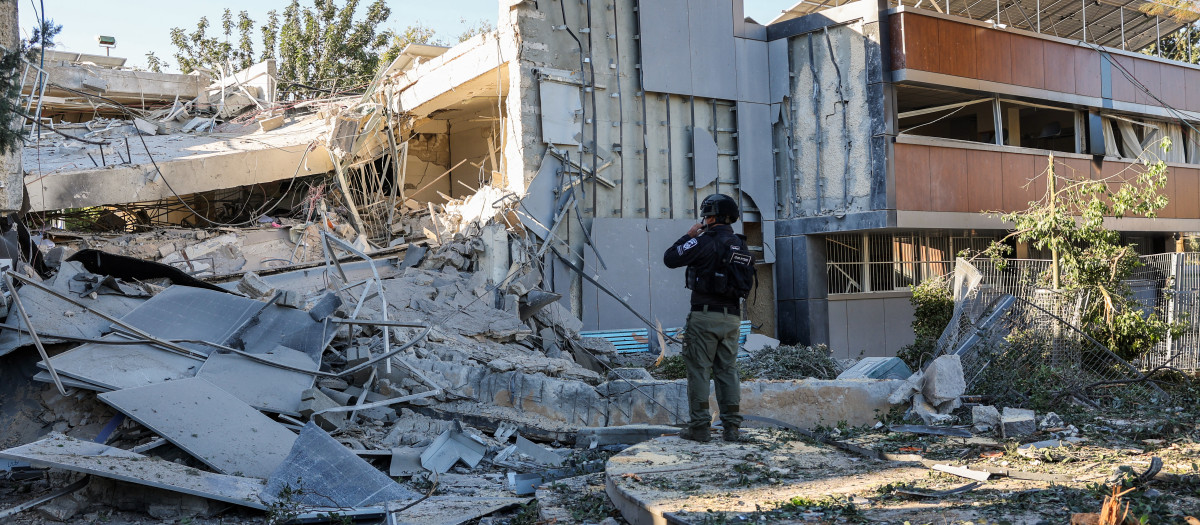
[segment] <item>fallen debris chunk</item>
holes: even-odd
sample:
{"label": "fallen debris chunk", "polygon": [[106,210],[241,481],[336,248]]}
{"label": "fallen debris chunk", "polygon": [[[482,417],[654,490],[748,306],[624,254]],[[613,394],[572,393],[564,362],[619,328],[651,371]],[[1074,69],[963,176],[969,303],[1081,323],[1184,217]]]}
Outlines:
{"label": "fallen debris chunk", "polygon": [[1033,410],[1005,407],[1002,412],[1001,421],[1002,436],[1005,438],[1026,436],[1032,434],[1037,430],[1035,413]]}
{"label": "fallen debris chunk", "polygon": [[972,418],[973,430],[976,432],[987,432],[1000,426],[1001,419],[999,411],[993,406],[987,405],[972,406]]}
{"label": "fallen debris chunk", "polygon": [[[35,508],[52,500],[75,492],[87,486],[90,479],[86,476],[81,479],[67,486],[21,504],[0,511],[0,519],[8,518],[30,509]],[[63,521],[64,518],[57,521]]]}
{"label": "fallen debris chunk", "polygon": [[253,272],[247,272],[237,284],[237,289],[252,298],[259,299],[273,296],[276,290],[268,284],[259,276]]}
{"label": "fallen debris chunk", "polygon": [[919,434],[947,436],[960,437],[973,437],[972,433],[964,429],[947,427],[937,427],[917,425],[893,425],[888,428],[894,432],[905,432]]}
{"label": "fallen debris chunk", "polygon": [[982,482],[988,480],[991,474],[990,472],[972,470],[965,467],[940,464],[935,464],[931,469]]}
{"label": "fallen debris chunk", "polygon": [[910,377],[912,373],[908,366],[901,359],[894,357],[867,357],[860,360],[854,365],[838,375],[836,379],[905,379]]}
{"label": "fallen debris chunk", "polygon": [[423,467],[436,473],[444,473],[459,460],[472,469],[482,460],[487,449],[486,445],[473,436],[464,433],[459,422],[455,421],[450,429],[442,433],[422,454],[420,458]]}
{"label": "fallen debris chunk", "polygon": [[1055,429],[1064,427],[1065,423],[1060,416],[1053,412],[1049,412],[1042,417],[1038,419],[1038,430]]}
{"label": "fallen debris chunk", "polygon": [[[213,353],[200,369],[197,375],[255,408],[262,411],[292,415],[300,415],[301,393],[313,386],[314,375],[272,366],[235,354]],[[257,355],[272,362],[315,372],[319,366],[307,354],[279,345],[274,351]]]}
{"label": "fallen debris chunk", "polygon": [[894,490],[895,492],[912,496],[924,498],[931,498],[936,499],[968,492],[982,485],[980,482],[974,482],[957,488],[941,491],[931,492],[905,488],[898,488]]}
{"label": "fallen debris chunk", "polygon": [[298,411],[302,417],[310,418],[324,429],[332,431],[340,428],[346,423],[346,412],[322,412],[328,409],[343,406],[332,399],[319,389],[310,387],[302,392]]}
{"label": "fallen debris chunk", "polygon": [[589,427],[581,428],[576,435],[574,446],[578,448],[594,448],[600,446],[617,444],[632,445],[666,435],[675,435],[681,430],[677,427],[662,425],[653,425],[635,424],[628,425],[605,427]]}
{"label": "fallen debris chunk", "polygon": [[[959,397],[965,393],[966,386],[962,366],[958,355],[942,355],[932,362],[924,369],[924,379],[922,391],[927,402],[937,407],[940,413],[946,413],[960,406]],[[954,406],[947,407],[942,406],[951,402]]]}
{"label": "fallen debris chunk", "polygon": [[1077,443],[1082,442],[1083,438],[1068,438],[1063,440],[1048,440],[1025,444],[1018,447],[1017,452],[1024,457],[1035,458],[1039,458],[1044,455],[1043,450],[1066,447],[1070,447]]}
{"label": "fallen debris chunk", "polygon": [[302,430],[285,459],[269,477],[263,492],[263,500],[272,503],[291,498],[290,502],[313,507],[362,507],[387,501],[416,499],[419,495],[404,488],[346,448],[310,421]]}
{"label": "fallen debris chunk", "polygon": [[100,399],[158,434],[211,467],[223,473],[237,473],[248,476],[266,478],[283,462],[296,437],[293,433],[232,395],[200,378],[190,378],[99,394]]}
{"label": "fallen debris chunk", "polygon": [[0,452],[0,456],[27,461],[31,463],[104,477],[188,494],[258,509],[266,509],[259,499],[264,484],[262,480],[207,472],[183,465],[100,444],[75,439],[58,434],[53,434],[46,439]]}
{"label": "fallen debris chunk", "polygon": [[421,466],[420,457],[424,449],[415,447],[399,447],[391,449],[391,461],[389,469],[389,475],[393,477],[416,475],[426,470]]}
{"label": "fallen debris chunk", "polygon": [[505,509],[529,503],[531,498],[469,498],[449,496],[435,496],[424,500],[410,508],[391,514],[396,523],[430,525],[459,525]]}
{"label": "fallen debris chunk", "polygon": [[529,457],[538,463],[553,466],[561,466],[563,462],[563,457],[532,442],[522,436],[518,435],[516,442],[517,451]]}

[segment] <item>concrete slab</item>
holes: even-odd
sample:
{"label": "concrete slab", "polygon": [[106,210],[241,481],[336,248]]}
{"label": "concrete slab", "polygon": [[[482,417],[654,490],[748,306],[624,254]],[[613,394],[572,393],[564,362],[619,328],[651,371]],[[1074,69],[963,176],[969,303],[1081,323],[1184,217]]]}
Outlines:
{"label": "concrete slab", "polygon": [[[121,321],[159,338],[179,340],[202,340],[223,344],[234,336],[240,328],[266,305],[262,302],[230,294],[192,287],[175,285],[167,288],[122,318]],[[207,356],[214,349],[210,346],[184,343],[185,347]],[[114,324],[113,330],[124,330]]]}
{"label": "concrete slab", "polygon": [[55,434],[43,440],[2,451],[0,456],[25,461],[33,464],[88,474],[182,493],[264,510],[266,506],[258,499],[264,485],[264,480],[210,473],[175,463],[100,444]]}
{"label": "concrete slab", "polygon": [[[236,354],[213,353],[198,372],[197,376],[228,392],[256,409],[264,411],[298,416],[302,391],[313,387],[314,375],[279,368],[264,364]],[[270,352],[257,355],[277,363],[313,371],[319,367],[307,354],[281,346]]]}
{"label": "concrete slab", "polygon": [[[40,289],[30,286],[19,288],[18,294],[43,343],[47,344],[61,341],[41,335],[40,331],[83,338],[99,338],[108,331],[109,322],[98,316],[88,312],[83,308],[72,305]],[[89,308],[120,318],[146,300],[118,295],[99,295],[95,298],[88,296],[81,297],[71,294],[75,299]],[[80,262],[64,261],[57,275],[48,285],[51,289],[69,295],[69,284],[75,275],[87,271]],[[0,357],[21,346],[33,344],[28,334],[13,330],[3,330],[0,334]],[[24,323],[20,316],[10,316],[9,322],[20,328],[24,328]]]}
{"label": "concrete slab", "polygon": [[[290,179],[299,172],[300,176],[326,173],[332,170],[329,155],[320,143],[308,152],[309,145],[324,129],[322,120],[312,119],[287,125],[267,133],[258,133],[256,124],[230,134],[143,136],[147,147],[141,147],[141,140],[131,140],[132,163],[95,167],[86,154],[89,150],[95,158],[99,153],[98,148],[64,148],[49,141],[23,148],[24,165],[33,169],[25,178],[29,196],[26,202],[36,211],[139,202],[150,202],[194,193]],[[151,162],[152,156],[159,172]]]}
{"label": "concrete slab", "polygon": [[289,501],[299,504],[328,507],[359,507],[397,500],[413,500],[421,495],[405,489],[332,438],[310,421],[296,439],[286,458],[269,477],[264,492],[264,500],[276,501],[284,490],[290,489]]}
{"label": "concrete slab", "polygon": [[[605,465],[606,493],[628,523],[642,525],[676,523],[700,523],[709,513],[748,512],[796,497],[822,498],[866,493],[886,481],[891,482],[917,481],[928,477],[928,469],[901,463],[881,465],[824,445],[815,445],[774,434],[764,429],[744,429],[745,441],[737,443],[712,442],[698,443],[674,437],[659,438],[635,445],[611,457]],[[668,521],[667,514],[678,514],[678,521]]]}
{"label": "concrete slab", "polygon": [[450,496],[434,496],[423,501],[406,510],[392,514],[396,523],[405,524],[436,525],[459,525],[496,512],[530,502],[532,498],[469,498]]}
{"label": "concrete slab", "polygon": [[[203,364],[203,361],[145,345],[87,343],[51,358],[51,362],[58,374],[94,384],[107,390],[116,390],[139,387],[157,383],[194,377]],[[132,340],[120,334],[110,334],[101,339],[108,341],[119,342]],[[45,368],[40,362],[39,367]]]}
{"label": "concrete slab", "polygon": [[266,478],[282,464],[296,439],[296,435],[239,399],[201,378],[189,378],[99,394],[101,400],[142,424],[211,467],[223,473],[239,473],[246,476]]}

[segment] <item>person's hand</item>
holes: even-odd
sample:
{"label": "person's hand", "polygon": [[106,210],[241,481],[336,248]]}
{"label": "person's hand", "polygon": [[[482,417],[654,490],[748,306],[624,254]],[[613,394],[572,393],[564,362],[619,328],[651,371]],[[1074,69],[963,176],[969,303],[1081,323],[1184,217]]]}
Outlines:
{"label": "person's hand", "polygon": [[687,233],[689,237],[695,238],[702,232],[705,226],[703,223],[697,223],[692,226]]}

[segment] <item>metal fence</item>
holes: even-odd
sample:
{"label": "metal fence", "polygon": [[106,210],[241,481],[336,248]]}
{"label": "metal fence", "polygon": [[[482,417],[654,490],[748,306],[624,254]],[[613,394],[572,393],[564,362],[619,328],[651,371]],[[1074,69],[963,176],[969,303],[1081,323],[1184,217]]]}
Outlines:
{"label": "metal fence", "polygon": [[[1050,291],[1042,281],[1050,261],[1032,260],[1015,260],[998,267],[989,261],[973,264],[960,258],[956,263],[952,286],[955,302],[953,317],[937,343],[937,355],[956,354],[961,358],[969,391],[994,397],[994,401],[1024,405],[1055,402],[1068,397],[1090,406],[1156,402],[1168,396],[1151,382],[1128,382],[1143,378],[1141,372],[1078,329],[1080,318],[1089,298],[1079,294]],[[1049,390],[1055,399],[1030,399],[1034,395],[1045,395]]]}
{"label": "metal fence", "polygon": [[1134,293],[1134,297],[1148,309],[1155,308],[1170,322],[1183,322],[1185,326],[1183,333],[1159,342],[1154,349],[1140,360],[1139,365],[1148,369],[1168,364],[1179,369],[1193,371],[1200,370],[1200,299],[1200,253],[1188,252],[1151,255],[1140,257],[1144,265],[1135,271],[1134,279],[1129,283]]}

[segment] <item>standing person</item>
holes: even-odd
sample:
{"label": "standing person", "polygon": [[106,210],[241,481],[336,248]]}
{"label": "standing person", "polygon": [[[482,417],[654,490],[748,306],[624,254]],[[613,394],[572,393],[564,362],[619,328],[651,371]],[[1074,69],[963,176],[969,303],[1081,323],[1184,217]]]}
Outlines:
{"label": "standing person", "polygon": [[734,198],[721,194],[713,194],[704,199],[701,208],[702,223],[694,225],[664,253],[664,264],[669,268],[686,267],[686,287],[692,291],[690,312],[687,318],[683,355],[686,364],[690,422],[680,435],[684,439],[705,442],[710,440],[709,379],[713,379],[716,386],[716,396],[725,441],[739,441],[742,418],[739,412],[740,388],[736,365],[741,314],[741,301],[749,292],[754,279],[753,258],[749,255],[744,237],[734,233],[730,225],[738,220],[740,213]]}

